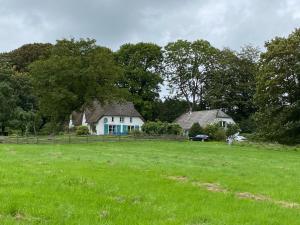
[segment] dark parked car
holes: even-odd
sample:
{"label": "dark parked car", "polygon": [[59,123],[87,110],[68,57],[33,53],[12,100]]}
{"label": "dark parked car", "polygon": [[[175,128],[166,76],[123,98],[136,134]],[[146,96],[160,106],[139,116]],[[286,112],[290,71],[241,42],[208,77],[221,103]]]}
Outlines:
{"label": "dark parked car", "polygon": [[197,135],[194,137],[190,137],[190,140],[195,141],[208,141],[209,140],[209,136],[204,134],[199,134],[201,135]]}

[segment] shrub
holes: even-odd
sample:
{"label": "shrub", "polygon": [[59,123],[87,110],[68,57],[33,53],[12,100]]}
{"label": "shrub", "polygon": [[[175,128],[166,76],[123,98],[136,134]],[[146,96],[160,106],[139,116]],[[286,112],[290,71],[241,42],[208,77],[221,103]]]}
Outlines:
{"label": "shrub", "polygon": [[179,124],[172,123],[168,123],[167,128],[167,134],[175,135],[179,135],[182,134],[182,129]]}
{"label": "shrub", "polygon": [[147,134],[152,135],[162,135],[167,134],[174,135],[178,135],[182,133],[182,131],[181,127],[177,124],[164,122],[158,121],[157,122],[149,121],[150,122],[146,122],[142,127],[142,131]]}
{"label": "shrub", "polygon": [[250,116],[249,118],[241,120],[240,122],[239,120],[239,126],[241,130],[241,132],[246,133],[254,133],[256,130],[256,123],[253,116]]}
{"label": "shrub", "polygon": [[226,139],[226,135],[225,131],[221,126],[220,128],[219,124],[211,124],[207,125],[204,129],[204,133],[208,135],[209,135],[212,140],[221,141],[225,141]]}
{"label": "shrub", "polygon": [[88,135],[89,134],[89,130],[87,126],[79,126],[77,127],[76,128],[76,135]]}
{"label": "shrub", "polygon": [[40,135],[44,135],[57,134],[62,131],[63,131],[63,125],[62,125],[58,123],[54,123],[48,122],[48,124],[47,122],[39,132]]}
{"label": "shrub", "polygon": [[193,137],[199,134],[203,134],[203,129],[200,125],[199,123],[194,123],[190,129],[189,132],[189,137]]}
{"label": "shrub", "polygon": [[240,130],[240,129],[238,125],[236,124],[229,124],[228,123],[227,128],[225,132],[227,137],[229,137],[241,131]]}

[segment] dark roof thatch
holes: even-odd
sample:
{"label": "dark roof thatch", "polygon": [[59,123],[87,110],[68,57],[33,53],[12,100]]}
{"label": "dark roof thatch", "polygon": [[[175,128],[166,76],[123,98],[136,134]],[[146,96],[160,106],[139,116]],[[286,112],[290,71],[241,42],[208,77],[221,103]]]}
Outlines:
{"label": "dark roof thatch", "polygon": [[81,125],[83,116],[83,112],[85,112],[86,120],[87,123],[95,123],[104,116],[122,116],[135,117],[139,117],[143,119],[139,112],[135,109],[133,103],[129,102],[116,102],[108,104],[103,105],[97,101],[94,101],[91,106],[89,106],[83,109],[82,112],[73,112],[72,115],[72,119],[75,126],[80,125]]}
{"label": "dark roof thatch", "polygon": [[188,130],[191,128],[194,123],[199,123],[201,127],[204,127],[210,123],[212,123],[215,119],[220,118],[231,118],[231,117],[219,109],[216,109],[212,110],[208,110],[200,111],[190,112],[183,114],[174,121],[176,123],[180,125],[183,129]]}

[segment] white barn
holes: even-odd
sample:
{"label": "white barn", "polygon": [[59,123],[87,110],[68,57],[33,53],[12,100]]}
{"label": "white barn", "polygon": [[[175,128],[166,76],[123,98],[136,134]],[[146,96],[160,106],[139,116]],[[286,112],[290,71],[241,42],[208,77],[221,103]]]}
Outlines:
{"label": "white barn", "polygon": [[99,101],[94,101],[91,106],[85,108],[80,112],[73,112],[70,117],[69,128],[82,125],[88,127],[91,134],[100,135],[125,135],[132,131],[136,130],[140,131],[143,124],[144,124],[144,120],[138,111],[134,107],[133,103],[129,102],[112,103],[103,105],[98,102]]}
{"label": "white barn", "polygon": [[190,129],[194,123],[199,123],[201,127],[205,127],[209,124],[213,124],[217,123],[221,126],[225,128],[226,128],[228,124],[235,124],[234,120],[228,115],[221,110],[219,109],[215,109],[211,110],[207,110],[190,112],[182,114],[181,116],[177,118],[174,122],[180,125],[184,131],[184,132],[187,136]]}

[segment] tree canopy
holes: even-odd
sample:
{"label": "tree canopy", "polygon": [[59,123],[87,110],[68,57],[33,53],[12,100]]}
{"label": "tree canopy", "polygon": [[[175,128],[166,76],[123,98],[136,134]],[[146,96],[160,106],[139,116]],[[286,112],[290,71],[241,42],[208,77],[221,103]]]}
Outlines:
{"label": "tree canopy", "polygon": [[268,140],[277,141],[284,143],[300,143],[300,75],[300,29],[298,29],[286,38],[280,38],[278,37],[266,43],[265,48],[266,46],[267,51],[261,55],[261,64],[257,79],[257,89],[255,98],[258,109],[256,116],[258,131],[259,134]]}
{"label": "tree canopy", "polygon": [[116,81],[119,77],[120,69],[115,62],[113,52],[107,48],[97,46],[94,40],[87,39],[87,40],[82,39],[78,41],[73,40],[59,40],[53,47],[49,58],[38,60],[31,64],[30,69],[30,73],[33,79],[33,83],[39,102],[40,111],[54,122],[64,122],[72,111],[78,109],[83,105],[96,99],[102,102],[113,99],[117,92]]}
{"label": "tree canopy", "polygon": [[130,99],[135,103],[135,105],[142,115],[147,119],[154,119],[154,103],[159,97],[160,85],[163,81],[161,74],[162,61],[163,59],[161,48],[158,45],[150,43],[139,43],[135,44],[128,44],[122,45],[116,53],[116,59],[118,63],[122,69],[123,75],[118,83],[121,88],[126,88],[131,95]]}

